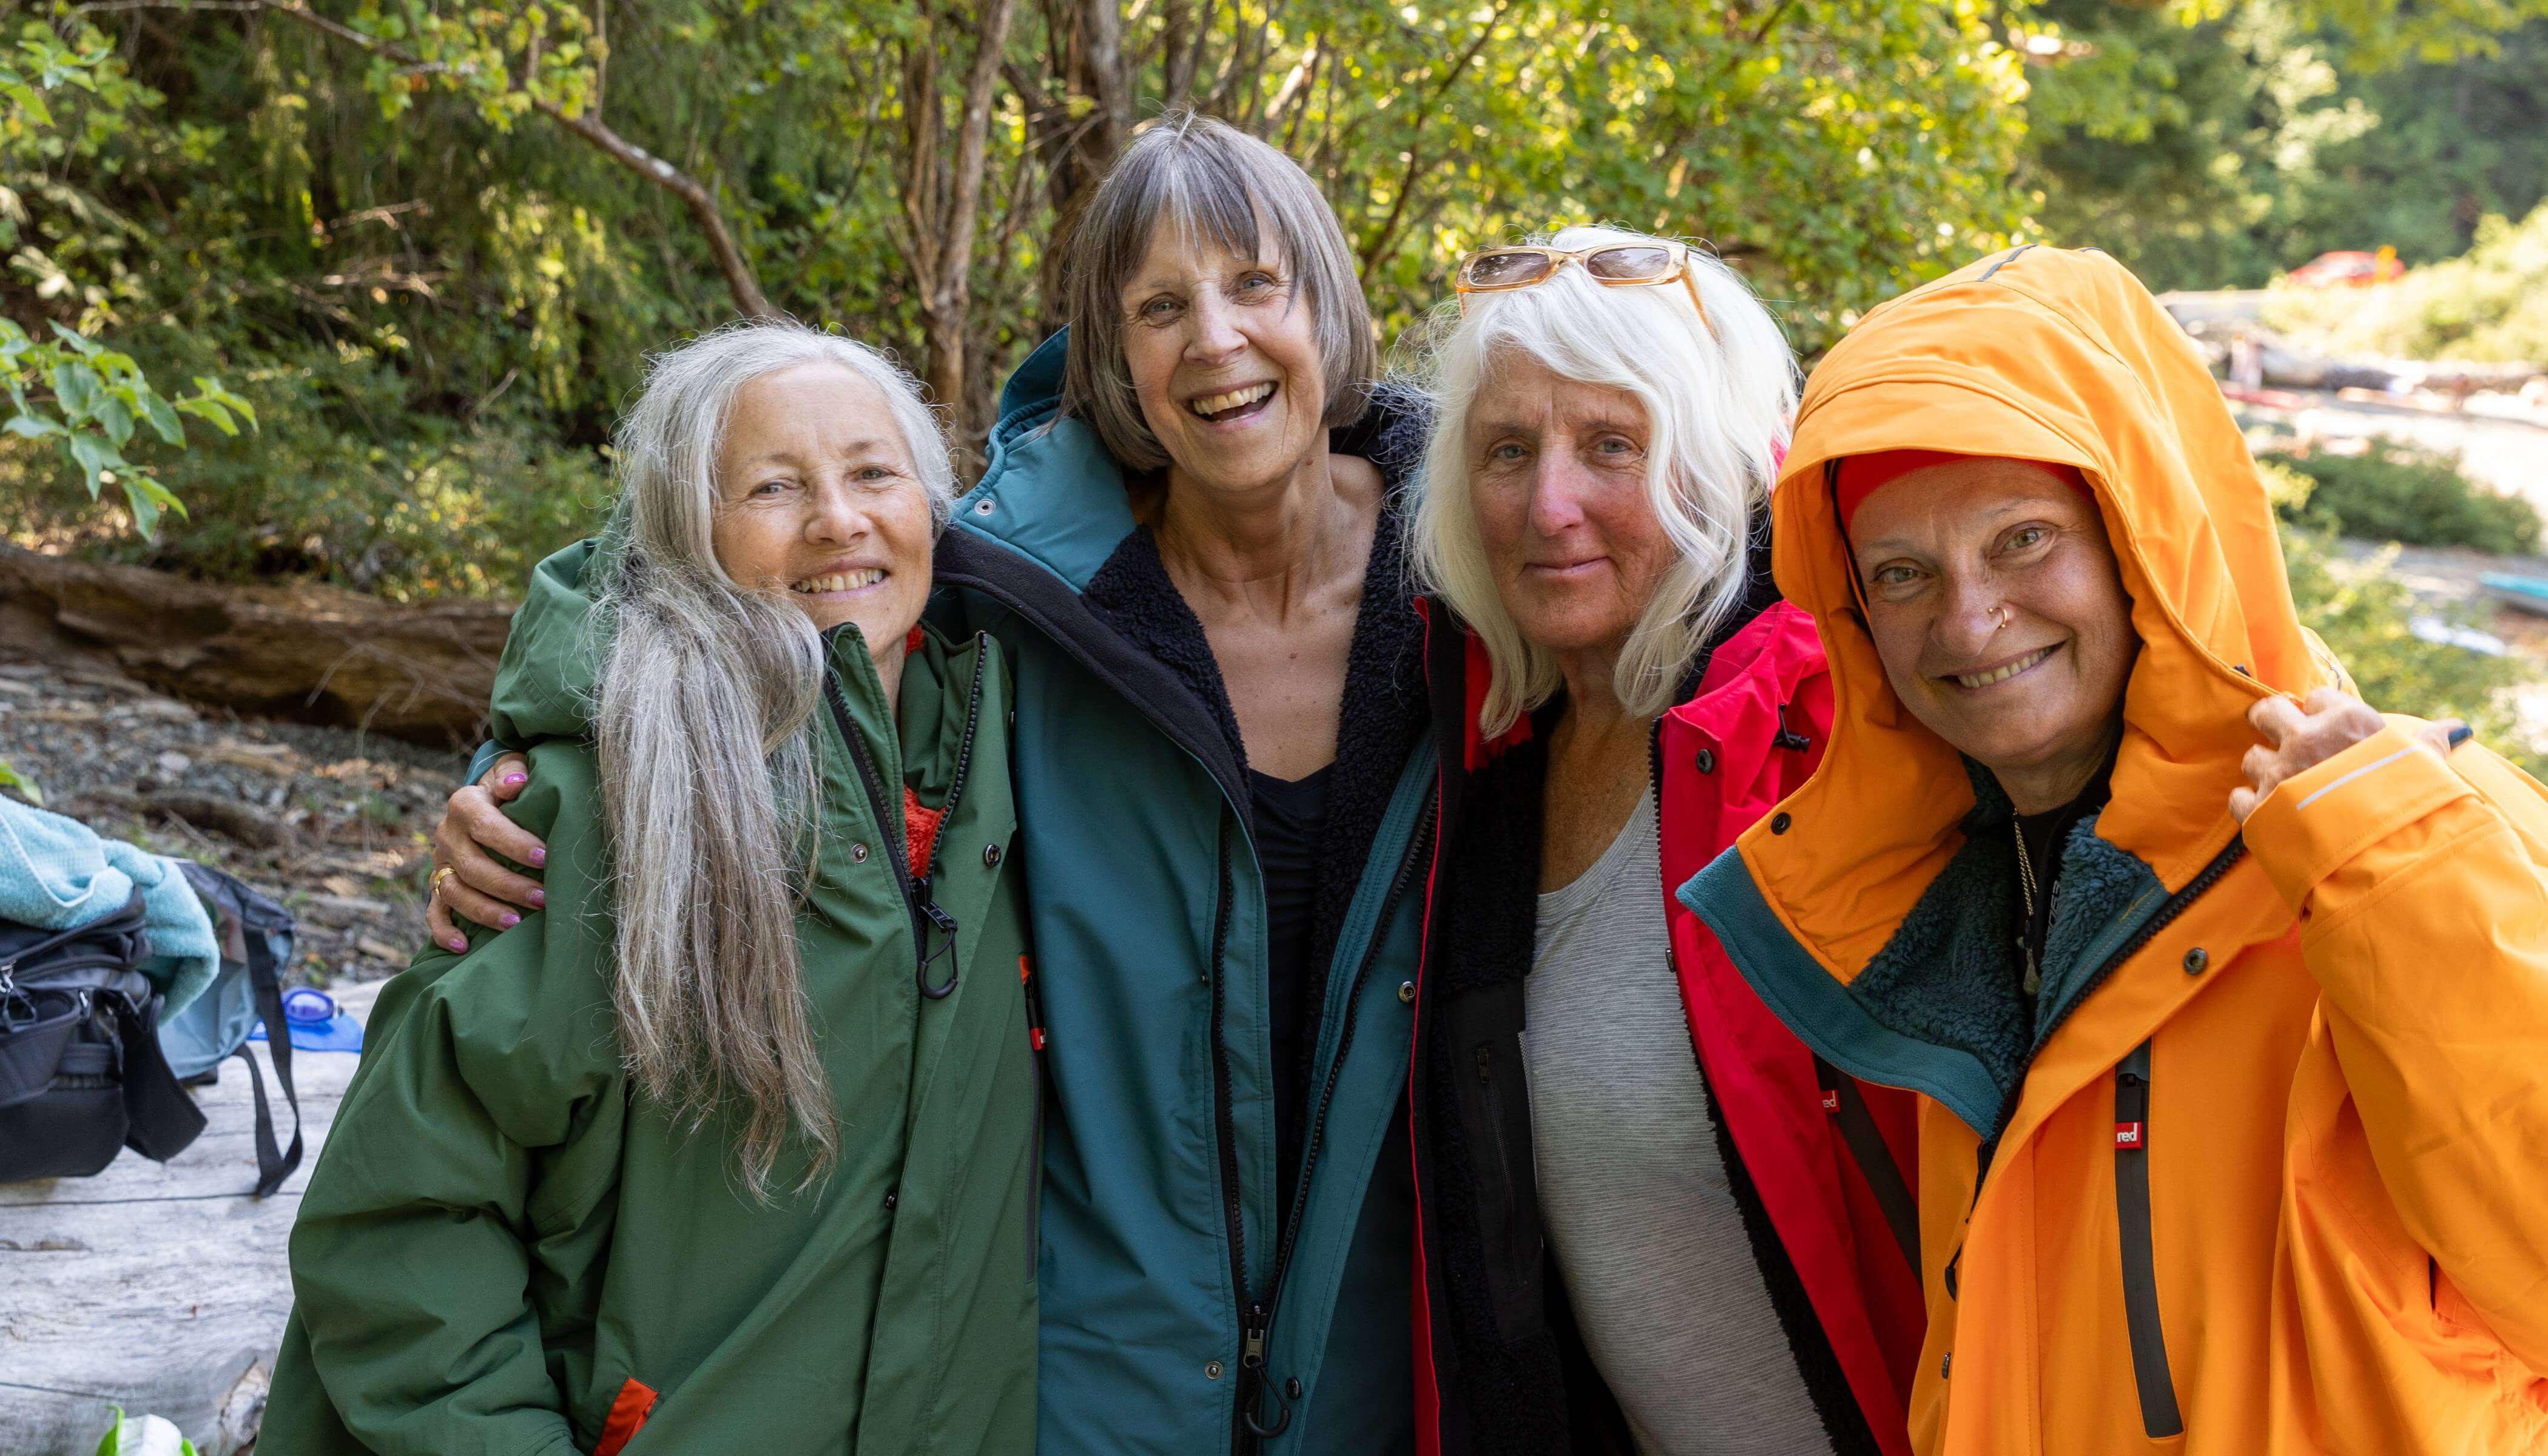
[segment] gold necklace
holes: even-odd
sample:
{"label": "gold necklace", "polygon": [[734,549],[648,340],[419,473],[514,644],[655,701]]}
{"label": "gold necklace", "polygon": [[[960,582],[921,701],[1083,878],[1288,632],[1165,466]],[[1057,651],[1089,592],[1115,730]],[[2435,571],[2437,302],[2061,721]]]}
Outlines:
{"label": "gold necklace", "polygon": [[2039,994],[2041,978],[2030,934],[2037,889],[2037,879],[2022,827],[2013,822],[2012,826],[2019,862],[2023,897],[2017,939],[2025,963],[2023,987],[2028,996]]}

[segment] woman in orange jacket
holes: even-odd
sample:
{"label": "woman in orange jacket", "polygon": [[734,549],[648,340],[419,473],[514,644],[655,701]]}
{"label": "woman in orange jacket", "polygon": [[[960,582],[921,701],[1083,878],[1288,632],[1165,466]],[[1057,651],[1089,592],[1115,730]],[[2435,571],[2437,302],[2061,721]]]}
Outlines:
{"label": "woman in orange jacket", "polygon": [[2548,796],[2457,727],[2374,714],[2296,616],[2258,472],[2194,349],[2136,280],[2104,255],[2030,248],[1987,260],[1872,312],[1810,381],[1774,505],[1776,581],[1823,634],[1837,704],[1826,756],[1812,778],[1681,891],[1770,1006],[1828,1061],[1861,1078],[1921,1093],[1920,1226],[1928,1332],[1910,1408],[1913,1447],[1927,1456],[2177,1450],[2193,1455],[2548,1451]]}

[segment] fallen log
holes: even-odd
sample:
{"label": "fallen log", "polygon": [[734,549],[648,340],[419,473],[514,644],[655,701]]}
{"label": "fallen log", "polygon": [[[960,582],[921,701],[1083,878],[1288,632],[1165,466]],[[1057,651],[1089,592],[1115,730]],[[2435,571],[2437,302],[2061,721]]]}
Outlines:
{"label": "fallen log", "polygon": [[225,587],[133,566],[75,561],[0,544],[0,639],[68,666],[103,654],[124,672],[173,695],[254,714],[362,729],[441,747],[476,742],[513,605],[508,601],[463,600],[400,604],[317,585]]}

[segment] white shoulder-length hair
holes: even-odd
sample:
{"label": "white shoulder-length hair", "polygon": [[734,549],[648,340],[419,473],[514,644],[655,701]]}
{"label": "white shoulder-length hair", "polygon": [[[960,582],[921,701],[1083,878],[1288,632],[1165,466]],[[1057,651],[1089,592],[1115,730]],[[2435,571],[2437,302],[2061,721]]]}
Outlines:
{"label": "white shoulder-length hair", "polygon": [[[1605,286],[1571,264],[1534,287],[1470,295],[1466,315],[1433,337],[1424,362],[1436,410],[1410,521],[1412,566],[1422,586],[1445,599],[1480,637],[1493,667],[1478,729],[1493,738],[1563,685],[1555,656],[1527,640],[1502,605],[1474,511],[1467,431],[1472,403],[1500,355],[1520,354],[1573,382],[1624,391],[1642,406],[1650,428],[1646,496],[1679,555],[1640,615],[1615,666],[1614,688],[1623,705],[1642,716],[1660,715],[1711,633],[1744,596],[1747,524],[1773,486],[1798,394],[1795,359],[1775,319],[1728,266],[1692,247],[1688,267],[1706,318],[1683,285]],[[1533,244],[1569,250],[1660,240],[1608,227],[1578,227],[1533,238]]]}

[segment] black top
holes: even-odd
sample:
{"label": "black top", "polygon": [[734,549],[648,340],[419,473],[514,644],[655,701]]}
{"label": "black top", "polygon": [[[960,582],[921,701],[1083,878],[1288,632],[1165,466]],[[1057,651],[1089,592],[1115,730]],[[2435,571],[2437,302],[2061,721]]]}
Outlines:
{"label": "black top", "polygon": [[1267,902],[1269,1030],[1276,1080],[1274,1104],[1281,1205],[1287,1214],[1293,1199],[1303,1146],[1312,1049],[1305,1042],[1306,1030],[1316,1022],[1308,1000],[1312,974],[1320,869],[1318,848],[1326,817],[1331,765],[1292,782],[1249,770],[1255,840]]}
{"label": "black top", "polygon": [[[2015,829],[2035,877],[2033,901],[2024,905],[2020,947],[2028,970],[2040,969],[2048,938],[2054,886],[2059,872],[2062,848],[2075,825],[2096,815],[2109,800],[2114,756],[2111,751],[2093,777],[2073,799],[2050,811],[2015,815]],[[2041,986],[2031,977],[2020,985],[2031,1006]],[[2025,895],[2025,879],[2021,870],[2018,894]]]}

